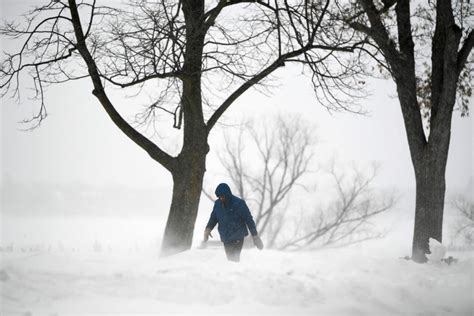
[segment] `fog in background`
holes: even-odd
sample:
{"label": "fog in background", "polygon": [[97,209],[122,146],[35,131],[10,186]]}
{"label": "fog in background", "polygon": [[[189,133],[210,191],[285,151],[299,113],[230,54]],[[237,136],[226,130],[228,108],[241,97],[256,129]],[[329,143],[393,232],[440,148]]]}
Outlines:
{"label": "fog in background", "polygon": [[[56,243],[62,240],[74,244],[80,241],[88,245],[96,239],[107,240],[111,244],[121,244],[139,239],[145,240],[152,247],[157,247],[163,231],[171,199],[172,185],[170,174],[116,128],[91,92],[93,85],[87,80],[53,86],[46,91],[47,118],[40,127],[32,131],[21,131],[25,126],[18,122],[30,117],[38,103],[28,99],[26,90],[20,104],[6,97],[1,100],[1,188],[2,242],[9,242],[19,238]],[[366,85],[371,95],[356,102],[369,112],[366,116],[347,113],[330,113],[316,101],[309,78],[301,74],[297,68],[287,67],[276,73],[275,87],[270,95],[264,95],[254,90],[249,91],[233,104],[218,127],[213,130],[210,139],[211,152],[208,156],[206,187],[212,191],[219,182],[228,182],[215,153],[222,145],[224,131],[231,134],[242,120],[252,118],[255,122],[280,115],[299,114],[314,126],[317,139],[315,165],[322,166],[333,158],[343,164],[355,163],[364,167],[375,161],[382,165],[376,181],[378,187],[385,190],[395,189],[400,198],[396,208],[386,217],[390,219],[390,226],[399,232],[393,235],[408,249],[411,245],[411,236],[414,214],[414,193],[415,181],[399,104],[396,95],[394,84],[389,80],[369,80]],[[471,117],[461,118],[459,112],[454,112],[451,143],[447,169],[447,200],[454,194],[462,193],[473,196],[473,122]],[[3,1],[1,10],[3,19],[16,16],[25,10],[26,1]],[[200,236],[211,210],[211,202],[203,195],[196,225],[196,236]],[[175,148],[173,137],[164,136],[154,139],[167,148]],[[164,113],[164,126],[172,130],[172,125]],[[116,103],[124,98],[118,92],[112,94]],[[123,99],[124,103],[145,101],[145,95],[138,101]],[[6,50],[12,47],[3,41],[1,49]],[[118,108],[130,119],[125,106]],[[71,225],[80,230],[70,234]],[[319,183],[317,190],[324,190],[324,184]],[[310,176],[317,180],[319,172]],[[306,181],[311,184],[313,179],[307,176]],[[292,195],[293,200],[298,200],[298,195]],[[310,203],[319,203],[315,197]]]}

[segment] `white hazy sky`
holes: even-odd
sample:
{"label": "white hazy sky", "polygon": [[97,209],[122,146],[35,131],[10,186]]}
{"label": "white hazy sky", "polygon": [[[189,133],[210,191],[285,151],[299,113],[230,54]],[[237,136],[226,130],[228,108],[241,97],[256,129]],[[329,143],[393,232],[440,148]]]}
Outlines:
{"label": "white hazy sky", "polygon": [[[137,188],[164,187],[169,188],[171,179],[167,172],[158,164],[150,159],[146,153],[123,135],[113,124],[91,93],[91,83],[86,81],[58,85],[48,90],[46,96],[49,116],[40,128],[28,132],[20,131],[21,125],[16,123],[24,118],[24,113],[31,112],[31,100],[24,99],[20,105],[7,98],[1,100],[1,170],[2,182],[6,177],[16,182],[82,183],[91,184],[124,184]],[[366,117],[345,113],[330,114],[317,103],[312,92],[309,79],[288,68],[277,72],[286,79],[280,80],[281,86],[274,90],[272,96],[264,96],[253,91],[247,93],[231,107],[225,118],[229,123],[244,113],[257,119],[275,113],[300,113],[317,127],[321,163],[335,155],[340,160],[362,162],[379,161],[383,168],[379,180],[380,184],[405,188],[414,186],[414,178],[400,108],[396,99],[394,85],[389,81],[372,80],[368,86],[373,94],[359,103],[370,112]],[[460,118],[459,112],[454,112],[452,138],[447,171],[448,190],[465,190],[473,176],[473,118]],[[2,18],[10,19],[23,11],[26,1],[2,1]],[[211,151],[216,147],[222,127],[211,135]],[[208,164],[208,169],[218,171],[215,159],[211,155]],[[4,41],[3,51],[9,48]]]}

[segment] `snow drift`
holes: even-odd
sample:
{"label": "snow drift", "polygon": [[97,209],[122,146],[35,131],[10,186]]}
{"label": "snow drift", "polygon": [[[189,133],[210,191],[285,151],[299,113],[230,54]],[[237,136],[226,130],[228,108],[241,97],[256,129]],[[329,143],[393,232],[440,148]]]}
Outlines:
{"label": "snow drift", "polygon": [[474,259],[472,254],[460,259],[457,264],[418,264],[376,252],[372,255],[354,248],[292,253],[267,250],[244,249],[241,264],[226,261],[223,249],[209,248],[202,250],[192,250],[172,257],[162,258],[147,251],[83,252],[45,252],[27,253],[3,252],[0,273],[1,297],[1,315],[168,315],[472,315],[474,297],[472,292]]}

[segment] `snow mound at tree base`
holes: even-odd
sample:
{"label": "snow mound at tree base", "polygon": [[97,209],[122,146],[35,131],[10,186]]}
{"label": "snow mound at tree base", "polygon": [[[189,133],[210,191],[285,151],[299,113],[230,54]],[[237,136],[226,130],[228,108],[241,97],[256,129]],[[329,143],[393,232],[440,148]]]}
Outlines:
{"label": "snow mound at tree base", "polygon": [[474,308],[473,286],[474,260],[472,254],[456,255],[461,258],[457,264],[427,265],[389,257],[368,256],[342,249],[292,253],[267,250],[244,249],[241,263],[227,262],[223,249],[192,250],[172,257],[163,258],[143,252],[101,253],[38,253],[34,254],[2,253],[1,280],[1,315],[141,315],[395,315],[469,315]]}
{"label": "snow mound at tree base", "polygon": [[447,251],[445,246],[435,239],[431,238],[429,238],[429,244],[430,254],[425,255],[427,256],[428,262],[436,264],[441,263],[441,262],[445,255]]}

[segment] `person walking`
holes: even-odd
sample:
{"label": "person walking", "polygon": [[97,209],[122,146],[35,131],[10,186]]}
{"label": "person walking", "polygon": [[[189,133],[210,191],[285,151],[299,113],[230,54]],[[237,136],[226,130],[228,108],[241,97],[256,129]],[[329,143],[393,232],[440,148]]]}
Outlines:
{"label": "person walking", "polygon": [[239,262],[243,243],[244,237],[249,235],[249,229],[255,245],[259,250],[263,250],[263,243],[258,234],[255,223],[249,210],[244,200],[233,195],[229,186],[225,183],[221,183],[216,188],[215,193],[218,198],[215,202],[208,222],[204,231],[204,242],[207,242],[214,227],[218,224],[218,230],[221,240],[224,244],[225,253],[229,261]]}

